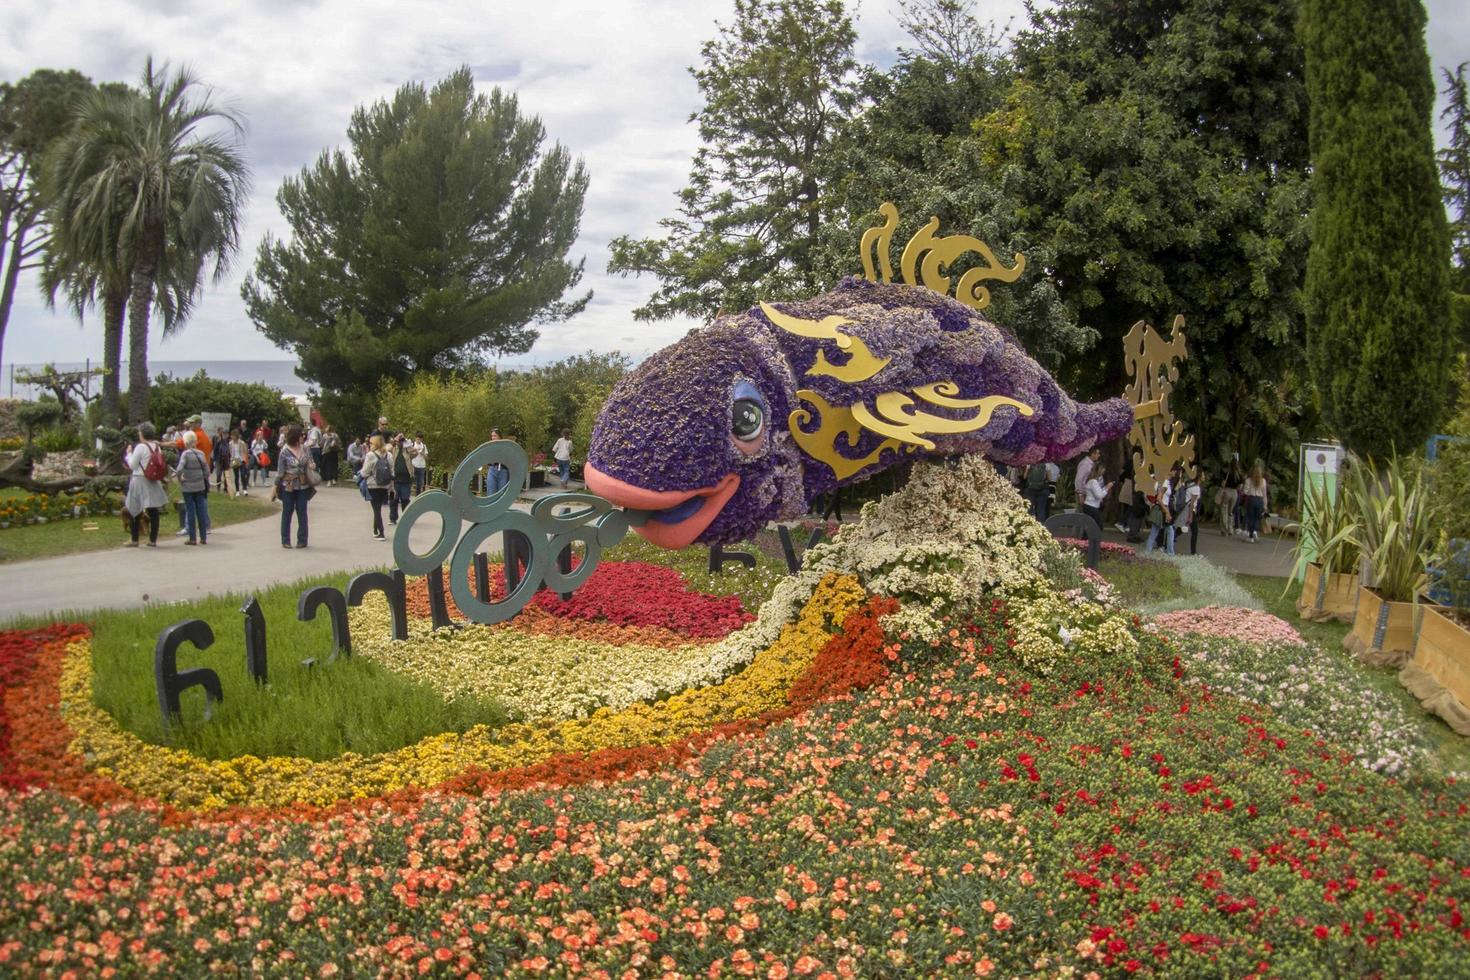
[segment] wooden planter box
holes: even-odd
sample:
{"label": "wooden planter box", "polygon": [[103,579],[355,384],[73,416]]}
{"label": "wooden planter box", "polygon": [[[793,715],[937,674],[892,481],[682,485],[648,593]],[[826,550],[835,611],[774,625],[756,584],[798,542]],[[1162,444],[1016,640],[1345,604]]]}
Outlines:
{"label": "wooden planter box", "polygon": [[1302,618],[1317,622],[1333,620],[1344,622],[1353,622],[1359,590],[1357,575],[1350,573],[1327,573],[1324,583],[1322,567],[1314,562],[1307,567],[1302,590],[1296,604],[1297,612]]}
{"label": "wooden planter box", "polygon": [[1352,631],[1343,638],[1343,646],[1360,660],[1374,666],[1402,667],[1412,656],[1414,647],[1415,605],[1411,602],[1394,602],[1383,599],[1374,589],[1363,587],[1359,591]]}
{"label": "wooden planter box", "polygon": [[1447,608],[1430,603],[1421,604],[1422,616],[1412,660],[1400,671],[1399,679],[1421,702],[1426,709],[1438,715],[1460,734],[1470,735],[1470,629],[1450,616]]}

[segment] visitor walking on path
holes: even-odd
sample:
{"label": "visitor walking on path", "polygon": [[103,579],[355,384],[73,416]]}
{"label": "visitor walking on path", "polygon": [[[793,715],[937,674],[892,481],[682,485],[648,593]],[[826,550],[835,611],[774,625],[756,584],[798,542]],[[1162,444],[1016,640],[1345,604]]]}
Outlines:
{"label": "visitor walking on path", "polygon": [[[493,496],[509,483],[509,472],[504,465],[499,463],[491,463],[487,470],[487,495]],[[489,441],[493,442],[501,441],[502,437],[499,428],[492,428]]]}
{"label": "visitor walking on path", "polygon": [[569,485],[571,460],[573,449],[569,429],[562,428],[560,437],[553,446],[553,456],[557,465],[560,484],[561,489],[567,489]]}
{"label": "visitor walking on path", "polygon": [[231,451],[228,438],[223,429],[218,429],[213,444],[213,451],[215,486],[219,492],[224,493],[229,491],[229,486],[231,462]]}
{"label": "visitor walking on path", "polygon": [[1256,459],[1253,464],[1248,478],[1244,481],[1242,490],[1246,506],[1246,523],[1249,541],[1253,543],[1257,541],[1262,519],[1265,513],[1269,490],[1262,460]]}
{"label": "visitor walking on path", "polygon": [[[1076,499],[1082,508],[1086,509],[1086,487],[1096,469],[1101,453],[1101,448],[1095,446],[1079,461],[1074,479],[1074,488]],[[1096,518],[1101,527],[1101,516]]]}
{"label": "visitor walking on path", "polygon": [[417,432],[409,445],[409,450],[414,475],[413,494],[417,496],[423,492],[427,484],[427,449],[422,432]]}
{"label": "visitor walking on path", "polygon": [[345,454],[348,468],[364,501],[369,501],[370,498],[362,472],[363,463],[366,452],[366,442],[363,438],[359,437],[348,444]]}
{"label": "visitor walking on path", "polygon": [[[1097,522],[1100,529],[1103,525],[1102,506],[1112,488],[1112,484],[1107,482],[1107,471],[1101,467],[1088,467],[1089,476],[1083,487],[1078,499],[1082,501],[1082,512]],[[1084,459],[1083,464],[1089,463],[1089,459]]]}
{"label": "visitor walking on path", "polygon": [[281,523],[282,547],[289,549],[293,546],[290,540],[293,515],[297,521],[296,548],[306,548],[308,544],[308,502],[314,491],[310,474],[315,470],[315,462],[303,445],[303,432],[301,426],[292,424],[285,428],[272,500],[279,498],[283,504]]}
{"label": "visitor walking on path", "polygon": [[1038,522],[1044,523],[1048,516],[1049,491],[1046,466],[1041,463],[1033,463],[1025,469],[1024,490],[1026,499],[1030,502],[1033,516]]}
{"label": "visitor walking on path", "polygon": [[1175,520],[1177,512],[1174,506],[1176,488],[1182,491],[1183,478],[1182,468],[1177,463],[1171,470],[1169,476],[1156,491],[1155,501],[1149,512],[1150,529],[1145,547],[1145,553],[1153,552],[1162,530],[1164,533],[1166,554],[1175,555]]}
{"label": "visitor walking on path", "polygon": [[197,447],[197,436],[192,432],[186,432],[183,437],[185,448],[180,454],[174,471],[179,480],[184,503],[185,529],[188,535],[185,545],[207,544],[209,524],[207,497],[210,469],[209,463]]}
{"label": "visitor walking on path", "polygon": [[1236,513],[1244,478],[1240,466],[1238,452],[1232,458],[1225,480],[1219,494],[1221,534],[1233,537],[1236,531]]}
{"label": "visitor walking on path", "polygon": [[1203,493],[1204,473],[1202,466],[1196,462],[1191,471],[1187,499],[1189,514],[1188,522],[1190,543],[1190,555],[1196,555]]}
{"label": "visitor walking on path", "polygon": [[323,431],[313,419],[306,433],[304,444],[319,472],[322,465],[322,447],[321,443]]}
{"label": "visitor walking on path", "polygon": [[160,509],[167,506],[168,498],[163,483],[169,470],[160,445],[155,439],[156,431],[151,423],[144,422],[138,426],[139,440],[129,455],[130,475],[124,509],[130,516],[131,547],[138,547],[143,518],[146,514],[149,527],[148,547],[156,547],[159,529]]}
{"label": "visitor walking on path", "polygon": [[240,430],[236,429],[231,432],[229,444],[230,460],[230,466],[233,478],[234,496],[248,496],[249,476],[248,464],[249,454],[249,448],[242,436]]}
{"label": "visitor walking on path", "polygon": [[392,482],[392,464],[381,436],[375,433],[370,439],[359,473],[373,509],[373,537],[385,541],[383,518],[383,510]]}
{"label": "visitor walking on path", "polygon": [[409,455],[405,448],[405,439],[401,432],[394,436],[391,448],[388,450],[392,472],[392,483],[389,502],[389,524],[396,524],[401,511],[406,510],[410,500],[413,481],[413,473]]}
{"label": "visitor walking on path", "polygon": [[322,478],[329,487],[337,484],[342,447],[342,438],[329,423],[323,426],[321,449],[322,460],[321,471]]}
{"label": "visitor walking on path", "polygon": [[262,429],[256,429],[250,445],[250,459],[251,471],[255,478],[255,482],[262,486],[269,482],[270,460],[270,445]]}

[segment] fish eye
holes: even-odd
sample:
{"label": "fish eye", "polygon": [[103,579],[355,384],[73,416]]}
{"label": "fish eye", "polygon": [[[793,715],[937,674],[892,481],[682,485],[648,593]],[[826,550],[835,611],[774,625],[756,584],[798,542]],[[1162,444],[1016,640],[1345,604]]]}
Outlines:
{"label": "fish eye", "polygon": [[746,442],[758,437],[764,429],[764,411],[761,405],[753,399],[741,398],[733,402],[731,414],[731,431],[736,438]]}
{"label": "fish eye", "polygon": [[763,445],[766,426],[766,409],[764,399],[756,386],[747,381],[740,381],[733,390],[730,412],[730,431],[738,448],[748,455],[758,452]]}

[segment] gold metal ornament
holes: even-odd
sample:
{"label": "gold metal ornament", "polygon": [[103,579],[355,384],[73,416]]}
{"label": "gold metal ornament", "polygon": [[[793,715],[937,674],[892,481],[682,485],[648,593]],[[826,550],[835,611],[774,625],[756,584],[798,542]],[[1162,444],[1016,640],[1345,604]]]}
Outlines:
{"label": "gold metal ornament", "polygon": [[842,332],[840,328],[854,322],[839,315],[830,315],[819,321],[805,320],[785,313],[764,302],[759,305],[762,311],[773,324],[785,332],[810,339],[833,341],[839,349],[848,352],[849,356],[844,364],[834,365],[827,359],[825,351],[818,349],[813,366],[806,372],[807,376],[830,376],[847,383],[869,380],[891,361],[890,357],[879,358],[872,354],[861,339]]}
{"label": "gold metal ornament", "polygon": [[[1012,267],[1004,266],[985,242],[970,235],[937,236],[939,218],[932,217],[909,241],[901,254],[900,269],[903,281],[910,285],[921,285],[948,296],[953,280],[942,272],[966,252],[977,252],[986,264],[962,273],[954,297],[963,304],[977,310],[988,307],[992,293],[981,283],[991,280],[1007,283],[1015,282],[1026,268],[1025,254],[1016,252]],[[893,271],[890,259],[891,242],[899,220],[899,212],[894,202],[884,202],[878,209],[884,220],[882,225],[866,230],[861,238],[860,249],[865,278],[874,282],[893,282]],[[873,260],[875,252],[882,270],[880,279]]]}
{"label": "gold metal ornament", "polygon": [[1194,462],[1194,437],[1185,433],[1183,424],[1175,418],[1168,402],[1179,375],[1178,362],[1188,356],[1184,316],[1174,318],[1170,339],[1166,340],[1143,320],[1135,323],[1124,339],[1125,370],[1131,379],[1123,395],[1134,407],[1135,422],[1129,438],[1133,448],[1135,483],[1141,488],[1160,485],[1176,462],[1189,468]]}
{"label": "gold metal ornament", "polygon": [[[848,479],[867,467],[879,463],[884,452],[912,452],[916,447],[905,444],[894,438],[885,439],[866,455],[856,458],[843,455],[837,448],[836,441],[839,435],[845,436],[847,445],[854,448],[863,429],[850,408],[831,406],[817,391],[803,389],[796,392],[798,398],[812,408],[795,408],[788,417],[788,428],[795,442],[809,457],[829,466],[838,480]],[[813,421],[814,409],[818,427],[810,431],[803,429]]]}
{"label": "gold metal ornament", "polygon": [[[900,392],[886,392],[875,397],[873,412],[861,403],[851,405],[850,410],[857,422],[871,431],[931,451],[936,448],[936,444],[925,436],[971,432],[984,427],[998,408],[1013,407],[1023,416],[1033,415],[1033,408],[1008,396],[990,396],[974,400],[960,400],[937,396],[932,390],[939,385],[930,385],[915,390],[914,395],[929,403],[952,408],[977,408],[978,412],[971,417],[955,419],[934,415],[915,407],[914,398]],[[940,382],[953,389],[957,387],[950,382]]]}

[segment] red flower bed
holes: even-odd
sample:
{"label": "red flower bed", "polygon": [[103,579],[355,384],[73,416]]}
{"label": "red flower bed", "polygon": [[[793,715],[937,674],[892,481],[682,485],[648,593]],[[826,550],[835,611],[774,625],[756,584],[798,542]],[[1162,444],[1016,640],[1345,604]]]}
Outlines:
{"label": "red flower bed", "polygon": [[[567,600],[544,588],[536,595],[531,605],[557,618],[609,624],[614,626],[655,628],[688,639],[718,639],[756,618],[745,610],[738,595],[717,596],[692,590],[676,569],[640,562],[608,562],[600,564],[584,585]],[[412,615],[428,616],[427,586],[422,578],[409,583],[409,607]],[[505,596],[502,564],[494,563],[488,567],[491,601],[500,601]],[[446,596],[451,618],[464,618],[453,602],[452,596]]]}
{"label": "red flower bed", "polygon": [[[55,624],[41,629],[0,633],[0,689],[5,695],[0,701],[0,787],[14,788],[45,784],[41,772],[20,765],[14,754],[14,726],[10,693],[24,685],[31,679],[43,650],[52,645],[57,652],[56,661],[68,641],[86,633],[86,628],[75,624]],[[15,708],[25,707],[23,702]]]}

